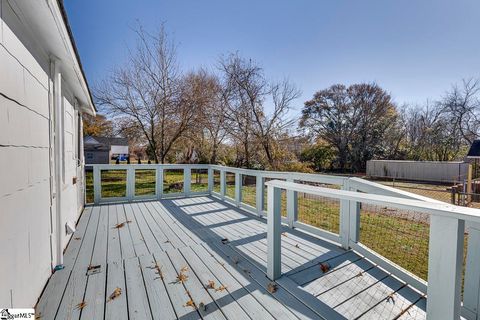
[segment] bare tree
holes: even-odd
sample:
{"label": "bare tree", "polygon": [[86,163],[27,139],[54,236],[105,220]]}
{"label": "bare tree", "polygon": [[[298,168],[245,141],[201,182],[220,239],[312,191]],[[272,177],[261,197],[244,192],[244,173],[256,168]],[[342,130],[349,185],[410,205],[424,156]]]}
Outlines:
{"label": "bare tree", "polygon": [[[229,131],[233,137],[239,141],[243,147],[243,151],[245,158],[245,166],[251,166],[251,158],[250,154],[252,146],[256,143],[262,148],[269,166],[275,169],[278,165],[277,156],[275,150],[275,143],[277,139],[294,121],[288,121],[286,117],[292,103],[299,95],[299,91],[287,80],[277,83],[271,83],[266,80],[261,67],[252,61],[241,58],[238,54],[232,54],[226,59],[220,60],[221,70],[224,76],[225,87],[224,96],[225,103],[228,109],[227,118],[229,122]],[[265,111],[265,105],[268,100],[272,102],[273,110],[270,114]]]}
{"label": "bare tree", "polygon": [[450,121],[452,121],[454,126],[459,130],[464,140],[470,144],[479,136],[480,124],[480,81],[477,79],[469,79],[467,80],[463,80],[461,85],[454,85],[441,102],[442,106],[446,109],[444,111],[450,113]]}
{"label": "bare tree", "polygon": [[130,120],[134,126],[139,128],[153,153],[155,162],[164,163],[167,155],[175,142],[187,129],[193,119],[194,107],[183,86],[186,82],[181,76],[176,59],[176,49],[175,44],[171,42],[162,26],[156,35],[148,34],[142,27],[136,28],[137,40],[137,46],[130,54],[128,63],[115,69],[107,79],[97,86],[95,93],[97,103],[113,117],[121,117],[125,120]]}

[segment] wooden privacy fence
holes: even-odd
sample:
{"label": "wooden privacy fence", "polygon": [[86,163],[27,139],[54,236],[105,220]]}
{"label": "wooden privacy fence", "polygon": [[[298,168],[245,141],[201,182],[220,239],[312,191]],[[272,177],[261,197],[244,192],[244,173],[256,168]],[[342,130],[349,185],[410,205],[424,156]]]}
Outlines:
{"label": "wooden privacy fence", "polygon": [[[480,293],[480,210],[456,206],[426,197],[358,178],[313,174],[252,170],[214,165],[92,165],[94,203],[161,199],[168,197],[200,195],[211,195],[268,220],[268,274],[272,281],[280,277],[281,224],[305,231],[338,244],[348,250],[354,250],[424,294],[428,294],[427,313],[429,319],[459,319],[460,314],[468,319],[479,319]],[[123,189],[113,195],[108,192],[117,184],[121,184]],[[464,283],[464,288],[462,293],[462,278]]]}

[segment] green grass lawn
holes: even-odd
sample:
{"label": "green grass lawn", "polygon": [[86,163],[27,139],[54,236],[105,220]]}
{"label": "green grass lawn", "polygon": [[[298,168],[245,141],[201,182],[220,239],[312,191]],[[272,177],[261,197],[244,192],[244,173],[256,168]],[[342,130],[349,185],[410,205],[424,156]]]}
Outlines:
{"label": "green grass lawn", "polygon": [[[426,220],[421,214],[409,212],[405,214],[377,206],[364,206],[361,211],[360,220],[360,242],[381,255],[423,279],[427,280],[429,230],[428,217]],[[320,197],[316,197],[298,193],[298,221],[338,234],[339,230],[339,201]],[[118,169],[107,171],[102,171],[102,197],[124,197],[126,193],[126,170]],[[139,169],[135,173],[136,187],[135,192],[137,196],[155,194],[155,170]],[[183,170],[171,170],[164,170],[164,180],[163,189],[164,193],[183,192]],[[192,171],[192,192],[208,190],[208,172],[204,170]],[[242,202],[255,207],[256,203],[256,185],[250,181],[250,183],[242,186]],[[226,181],[226,195],[235,199],[235,175],[227,172]],[[87,202],[93,202],[93,172],[86,172],[86,190]],[[214,170],[214,191],[220,192],[220,177],[219,172]],[[282,192],[282,215],[286,216],[286,193]],[[267,206],[266,192],[265,191],[264,210]]]}

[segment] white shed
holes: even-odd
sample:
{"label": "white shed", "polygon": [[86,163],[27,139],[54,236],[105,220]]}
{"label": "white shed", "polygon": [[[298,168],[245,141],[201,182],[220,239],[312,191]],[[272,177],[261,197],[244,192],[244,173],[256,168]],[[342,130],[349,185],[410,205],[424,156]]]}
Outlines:
{"label": "white shed", "polygon": [[65,225],[74,226],[84,206],[84,179],[81,113],[95,114],[95,110],[61,0],[32,1],[16,0],[0,0],[0,191],[0,255],[2,259],[0,270],[0,307],[33,307],[52,271],[63,263],[63,251],[71,237]]}

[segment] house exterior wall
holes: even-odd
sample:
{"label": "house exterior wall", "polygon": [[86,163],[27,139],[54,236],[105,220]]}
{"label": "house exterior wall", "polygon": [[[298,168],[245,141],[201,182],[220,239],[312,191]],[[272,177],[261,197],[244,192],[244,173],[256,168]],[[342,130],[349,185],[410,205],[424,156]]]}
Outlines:
{"label": "house exterior wall", "polygon": [[109,164],[110,162],[109,150],[86,150],[85,153],[85,164]]}
{"label": "house exterior wall", "polygon": [[123,154],[128,155],[129,153],[129,148],[128,146],[112,145],[111,144],[111,148],[110,152],[112,155],[116,155]]}
{"label": "house exterior wall", "polygon": [[[64,248],[69,239],[64,230],[56,230],[54,222],[55,210],[54,204],[53,153],[53,117],[52,92],[53,82],[50,72],[50,58],[35,41],[35,36],[21,19],[22,15],[17,13],[12,1],[0,0],[0,250],[2,261],[0,265],[0,307],[33,307],[51,273],[56,254],[54,242],[59,235]],[[62,221],[76,221],[83,204],[80,200],[79,183],[72,185],[73,176],[84,173],[77,165],[74,147],[79,125],[75,120],[76,112],[73,107],[74,100],[67,94],[68,84],[64,84],[65,89],[64,110],[64,152],[65,157],[64,170],[62,212]]]}

